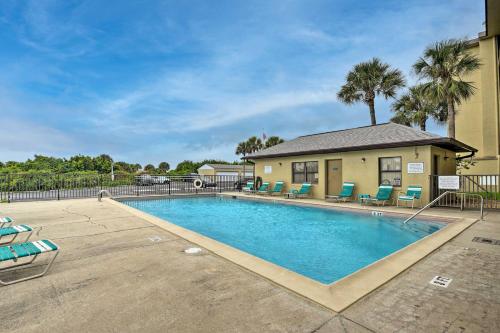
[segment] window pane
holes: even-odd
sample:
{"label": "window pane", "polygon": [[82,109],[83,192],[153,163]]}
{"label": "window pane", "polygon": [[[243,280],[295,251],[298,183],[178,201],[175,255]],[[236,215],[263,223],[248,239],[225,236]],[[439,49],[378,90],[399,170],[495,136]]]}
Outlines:
{"label": "window pane", "polygon": [[292,168],[294,173],[300,172],[304,172],[305,164],[306,163],[300,162],[295,162],[293,163],[292,164]]}
{"label": "window pane", "polygon": [[307,173],[306,177],[306,179],[307,177],[306,182],[311,183],[318,183],[318,173]]}
{"label": "window pane", "polygon": [[382,185],[388,184],[390,185],[397,186],[401,186],[401,172],[392,172],[382,171],[381,174],[380,181]]}
{"label": "window pane", "polygon": [[317,173],[318,171],[318,162],[307,162],[306,164],[306,168],[308,173]]}
{"label": "window pane", "polygon": [[301,173],[294,173],[293,176],[293,183],[304,183],[305,181],[305,176],[303,172]]}
{"label": "window pane", "polygon": [[401,173],[402,164],[401,157],[391,157],[387,158],[380,158],[380,171],[379,169],[380,177],[380,184],[389,184],[395,186],[401,186],[401,182],[402,172]]}
{"label": "window pane", "polygon": [[401,170],[401,158],[399,157],[395,157],[391,158],[381,158],[380,161],[381,171],[392,171],[397,170],[397,171]]}

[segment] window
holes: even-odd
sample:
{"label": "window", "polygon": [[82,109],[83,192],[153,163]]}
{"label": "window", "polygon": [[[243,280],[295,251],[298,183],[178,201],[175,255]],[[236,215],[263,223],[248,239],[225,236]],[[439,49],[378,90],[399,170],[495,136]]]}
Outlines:
{"label": "window", "polygon": [[402,183],[402,164],[401,157],[388,157],[386,158],[379,158],[379,184],[389,184],[398,187],[400,187]]}
{"label": "window", "polygon": [[302,183],[307,182],[315,184],[319,183],[318,182],[318,161],[312,161],[310,162],[292,162],[292,183]]}

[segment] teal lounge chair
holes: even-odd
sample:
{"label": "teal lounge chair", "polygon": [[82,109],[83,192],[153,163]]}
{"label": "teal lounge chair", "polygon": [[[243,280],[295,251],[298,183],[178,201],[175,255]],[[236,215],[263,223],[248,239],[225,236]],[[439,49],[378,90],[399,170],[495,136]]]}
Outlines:
{"label": "teal lounge chair", "polygon": [[[17,226],[13,226],[2,228],[0,228],[0,245],[3,245],[11,243],[16,239],[19,234],[25,233],[28,235],[27,236],[24,242],[27,242],[31,236],[33,232],[33,230],[30,226],[26,225],[15,225]],[[3,237],[7,237],[10,238],[6,241],[1,241]]]}
{"label": "teal lounge chair", "polygon": [[300,189],[298,190],[293,189],[289,191],[289,192],[285,194],[285,197],[290,198],[305,198],[310,196],[312,185],[309,183],[303,183]]}
{"label": "teal lounge chair", "polygon": [[252,181],[248,181],[250,182],[247,182],[246,186],[242,188],[242,191],[246,193],[253,193],[254,191],[254,182]]}
{"label": "teal lounge chair", "polygon": [[398,196],[397,203],[397,207],[399,207],[399,203],[400,201],[405,202],[405,206],[409,202],[411,202],[411,207],[414,208],[415,201],[419,200],[420,206],[421,204],[422,186],[418,185],[410,185],[407,190],[405,194],[405,192],[400,192]]}
{"label": "teal lounge chair", "polygon": [[268,193],[268,194],[273,195],[281,195],[282,191],[283,191],[284,183],[283,181],[277,181],[274,185],[273,189],[271,189]]}
{"label": "teal lounge chair", "polygon": [[[8,266],[0,268],[0,271],[14,268],[15,267],[31,264],[41,254],[50,252],[54,252],[54,255],[46,267],[43,272],[30,276],[8,281],[0,280],[0,285],[8,285],[40,277],[46,274],[52,265],[59,252],[59,248],[56,244],[49,240],[38,240],[40,241],[29,242],[9,245],[0,247],[0,263],[5,263],[12,262],[12,264]],[[23,258],[28,259],[30,260],[23,260]]]}
{"label": "teal lounge chair", "polygon": [[386,202],[390,200],[392,195],[393,190],[393,186],[391,185],[380,185],[377,193],[374,197],[370,196],[369,196],[362,198],[362,202],[367,203],[374,203],[378,205],[382,204],[382,206],[384,206]]}
{"label": "teal lounge chair", "polygon": [[327,201],[328,199],[336,201],[341,201],[345,202],[349,200],[350,201],[353,195],[355,184],[352,182],[344,182],[343,184],[342,191],[338,194],[340,195],[327,195],[326,197]]}
{"label": "teal lounge chair", "polygon": [[0,217],[0,228],[2,228],[11,224],[14,222],[14,219],[13,219],[9,217]]}
{"label": "teal lounge chair", "polygon": [[268,193],[268,189],[270,184],[269,182],[263,182],[263,183],[258,189],[256,193],[259,194],[266,194]]}

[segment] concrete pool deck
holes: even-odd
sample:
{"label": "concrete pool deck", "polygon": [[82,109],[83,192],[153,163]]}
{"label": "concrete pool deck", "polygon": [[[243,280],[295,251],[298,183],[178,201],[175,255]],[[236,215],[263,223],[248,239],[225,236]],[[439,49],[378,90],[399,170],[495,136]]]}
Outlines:
{"label": "concrete pool deck", "polygon": [[[476,223],[455,238],[396,277],[338,314],[327,309],[207,251],[197,255],[188,255],[182,252],[193,244],[108,202],[99,202],[95,199],[0,204],[0,214],[14,216],[17,223],[29,224],[37,228],[33,239],[48,238],[57,242],[63,249],[51,272],[45,277],[1,288],[0,313],[0,332],[116,332],[120,331],[173,332],[351,332],[436,331],[500,331],[500,246],[471,242],[475,236],[500,239],[500,212],[488,212],[484,221]],[[433,286],[428,283],[436,274],[454,279],[448,288]],[[431,213],[446,216],[457,216],[457,210],[433,209]],[[476,218],[478,212],[463,212],[464,217]],[[21,269],[19,275],[39,267]],[[11,277],[13,273],[3,273],[2,277]]]}
{"label": "concrete pool deck", "polygon": [[[248,253],[218,241],[172,223],[165,219],[157,217],[114,200],[110,200],[110,202],[155,225],[196,244],[230,261],[264,277],[280,285],[322,305],[336,312],[340,312],[353,303],[382,285],[429,254],[473,224],[477,220],[467,218],[453,219],[436,216],[432,219],[452,221],[440,231],[428,236],[341,279],[330,284],[324,284]],[[350,207],[336,207],[331,203],[315,200],[307,203],[303,200],[250,195],[239,193],[223,193],[222,196],[244,200],[271,201],[281,203],[348,210],[361,211]],[[363,207],[363,211],[373,211],[373,208]],[[391,209],[387,209],[385,214],[390,214]],[[150,200],[146,197],[139,200]]]}

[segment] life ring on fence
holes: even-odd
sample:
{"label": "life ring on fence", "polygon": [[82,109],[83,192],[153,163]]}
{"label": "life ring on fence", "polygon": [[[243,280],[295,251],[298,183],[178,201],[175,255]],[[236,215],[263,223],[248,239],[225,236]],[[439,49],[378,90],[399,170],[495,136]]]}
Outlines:
{"label": "life ring on fence", "polygon": [[259,176],[257,177],[256,178],[255,185],[255,189],[259,189],[261,186],[263,182],[262,178]]}
{"label": "life ring on fence", "polygon": [[193,182],[194,187],[197,189],[198,189],[202,188],[203,184],[203,183],[201,179],[195,179]]}

